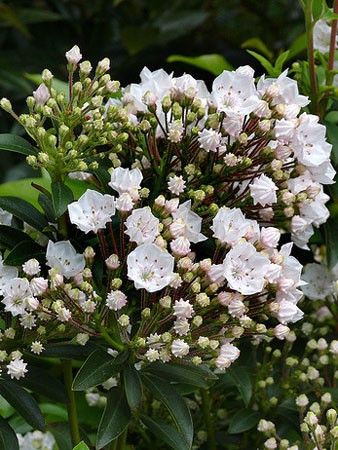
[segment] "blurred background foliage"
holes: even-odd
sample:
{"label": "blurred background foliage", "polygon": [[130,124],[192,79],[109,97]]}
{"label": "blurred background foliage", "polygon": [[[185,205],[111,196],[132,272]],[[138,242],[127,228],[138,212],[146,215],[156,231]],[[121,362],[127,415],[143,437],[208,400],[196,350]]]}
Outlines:
{"label": "blurred background foliage", "polygon": [[[213,75],[198,67],[193,67],[183,62],[168,62],[169,55],[197,56],[205,54],[218,54],[226,58],[220,62],[225,67],[251,64],[262,74],[262,67],[243,47],[254,49],[272,61],[284,50],[293,44],[299,54],[304,48],[302,11],[295,0],[95,0],[14,0],[0,2],[0,95],[10,98],[17,112],[22,112],[25,108],[24,98],[32,92],[34,84],[26,75],[39,73],[45,68],[49,68],[57,78],[64,79],[66,73],[64,53],[75,44],[79,45],[85,58],[94,63],[106,56],[111,58],[112,76],[124,85],[137,80],[139,72],[145,65],[152,69],[162,67],[169,71],[173,70],[178,74],[188,71],[195,77],[204,78],[210,85]],[[0,152],[0,182],[21,178],[33,174],[19,156]],[[0,112],[0,132],[20,132],[9,116]]]}

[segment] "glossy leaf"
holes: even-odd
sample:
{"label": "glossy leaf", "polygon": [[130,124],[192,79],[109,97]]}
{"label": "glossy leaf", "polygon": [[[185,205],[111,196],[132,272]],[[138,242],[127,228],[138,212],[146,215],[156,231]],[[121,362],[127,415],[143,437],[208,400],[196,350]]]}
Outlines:
{"label": "glossy leaf", "polygon": [[68,423],[60,423],[54,424],[49,425],[49,430],[53,435],[57,444],[58,448],[64,450],[72,450],[73,446],[71,440],[70,432]]}
{"label": "glossy leaf", "polygon": [[275,65],[275,75],[277,76],[282,72],[284,63],[286,62],[289,54],[289,50],[286,51],[280,54],[276,60]]}
{"label": "glossy leaf", "polygon": [[67,209],[68,204],[70,204],[74,199],[73,193],[72,193],[71,189],[61,182],[56,182],[51,184],[52,196],[53,204],[56,216],[56,217],[60,217]]}
{"label": "glossy leaf", "polygon": [[233,381],[237,388],[246,406],[248,405],[252,396],[252,382],[246,368],[236,365],[229,367],[227,372]]}
{"label": "glossy leaf", "polygon": [[32,395],[28,393],[25,389],[19,386],[15,382],[8,380],[0,380],[0,393],[27,422],[35,429],[44,430],[45,428],[45,423],[38,404]]}
{"label": "glossy leaf", "polygon": [[179,383],[188,384],[198,387],[203,388],[208,388],[210,381],[214,381],[217,380],[217,376],[213,374],[214,373],[205,367],[198,367],[194,365],[190,364],[183,365],[175,364],[171,364],[155,363],[150,365],[146,370],[166,380],[175,382]]}
{"label": "glossy leaf", "polygon": [[123,374],[124,385],[127,401],[129,405],[132,410],[137,408],[140,404],[142,399],[142,385],[140,377],[138,372],[133,366],[128,366],[124,369]]}
{"label": "glossy leaf", "polygon": [[68,399],[64,385],[56,378],[50,375],[47,371],[40,367],[36,367],[30,364],[29,370],[25,376],[21,379],[17,381],[18,384],[26,388],[57,402],[66,403]]}
{"label": "glossy leaf", "polygon": [[114,388],[109,391],[107,398],[107,403],[100,422],[97,435],[96,449],[99,450],[116,438],[123,432],[128,425],[131,418],[131,414],[124,392],[118,388]]}
{"label": "glossy leaf", "polygon": [[261,64],[270,76],[275,76],[275,70],[272,64],[263,56],[254,51],[250,50],[248,50],[246,51],[261,63]]}
{"label": "glossy leaf", "polygon": [[207,71],[217,76],[225,70],[232,70],[233,66],[221,55],[217,54],[208,54],[195,57],[184,56],[175,54],[168,57],[167,60],[169,62],[182,62],[199,68]]}
{"label": "glossy leaf", "polygon": [[41,356],[47,357],[51,357],[65,359],[83,359],[87,357],[93,350],[92,348],[88,343],[85,347],[73,344],[67,343],[51,344],[46,347]]}
{"label": "glossy leaf", "polygon": [[13,266],[18,266],[22,264],[28,260],[34,258],[40,261],[45,259],[46,254],[42,247],[33,241],[31,240],[21,242],[14,247],[7,255],[4,260],[5,264]]}
{"label": "glossy leaf", "polygon": [[73,450],[90,450],[88,446],[86,445],[84,441],[81,441],[80,443],[73,448]]}
{"label": "glossy leaf", "polygon": [[32,145],[25,139],[20,136],[13,134],[3,133],[5,134],[0,134],[0,150],[4,150],[8,151],[22,154],[27,156],[30,155],[34,155],[36,152],[36,148]]}
{"label": "glossy leaf", "polygon": [[255,411],[243,409],[233,415],[230,421],[229,425],[228,434],[238,434],[249,430],[255,427],[261,417],[259,413]]}
{"label": "glossy leaf", "polygon": [[48,223],[44,215],[43,215],[33,206],[29,203],[22,199],[17,197],[8,196],[0,197],[0,207],[5,210],[11,213],[16,217],[20,219],[39,231],[43,231],[44,228],[48,226]]}
{"label": "glossy leaf", "polygon": [[160,439],[168,445],[175,450],[190,450],[191,446],[190,446],[183,440],[181,435],[178,433],[177,429],[161,420],[157,419],[156,421],[149,417],[145,416],[141,416],[142,421],[153,435]]}
{"label": "glossy leaf", "polygon": [[338,252],[337,229],[337,217],[329,219],[323,226],[325,235],[327,254],[328,265],[331,270],[338,262]]}
{"label": "glossy leaf", "polygon": [[73,383],[73,390],[78,391],[82,391],[100,384],[121,371],[121,369],[128,357],[128,353],[123,353],[114,358],[102,350],[95,350],[86,360],[78,372]]}
{"label": "glossy leaf", "polygon": [[3,246],[8,249],[12,249],[13,248],[18,244],[24,241],[28,241],[32,243],[32,244],[36,244],[35,243],[27,234],[20,230],[9,226],[4,225],[0,225],[0,245]]}
{"label": "glossy leaf", "polygon": [[19,447],[18,440],[15,433],[12,428],[8,425],[7,421],[2,418],[0,418],[0,450],[19,450]]}
{"label": "glossy leaf", "polygon": [[153,376],[144,375],[143,380],[145,385],[159,401],[164,404],[171,416],[175,425],[182,435],[182,437],[187,445],[191,446],[193,438],[193,425],[189,409],[183,399],[170,384],[157,377]]}

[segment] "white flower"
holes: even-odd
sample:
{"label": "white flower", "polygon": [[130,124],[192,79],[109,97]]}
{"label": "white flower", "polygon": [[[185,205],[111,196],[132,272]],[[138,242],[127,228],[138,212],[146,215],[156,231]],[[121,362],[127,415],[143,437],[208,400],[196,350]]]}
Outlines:
{"label": "white flower", "polygon": [[30,288],[33,295],[40,295],[45,292],[48,288],[48,280],[41,277],[35,277],[30,280]]}
{"label": "white flower", "polygon": [[264,247],[269,248],[275,248],[277,245],[279,241],[281,233],[280,232],[277,228],[271,227],[262,227],[261,229],[260,242]]}
{"label": "white flower", "polygon": [[220,349],[220,353],[215,362],[217,368],[221,370],[223,370],[227,368],[239,357],[240,353],[239,349],[232,344],[231,343],[227,343],[222,345]]}
{"label": "white flower", "polygon": [[185,226],[183,233],[180,235],[186,237],[189,241],[193,243],[197,243],[203,241],[207,239],[201,232],[202,220],[196,213],[191,210],[191,200],[189,200],[179,206],[172,214],[174,220],[181,219]]}
{"label": "white flower", "polygon": [[233,114],[237,114],[242,116],[246,115],[255,110],[259,103],[259,102],[254,81],[254,70],[248,66],[238,67],[237,71],[223,71],[213,82],[211,97],[218,110],[225,112],[227,116],[231,116]]}
{"label": "white flower", "polygon": [[316,22],[313,29],[313,42],[314,48],[324,54],[329,52],[330,45],[331,31],[331,27],[325,20],[321,19],[317,21]]}
{"label": "white flower", "polygon": [[9,376],[10,374],[11,379],[15,379],[19,380],[20,378],[24,377],[28,370],[26,369],[27,363],[26,363],[20,358],[19,358],[12,360],[7,366],[7,372]]}
{"label": "white flower", "polygon": [[33,341],[31,345],[31,349],[32,353],[39,355],[43,350],[44,348],[41,342],[39,341]]}
{"label": "white flower", "polygon": [[276,326],[273,331],[274,334],[277,339],[284,340],[287,336],[289,334],[290,330],[287,326],[280,324]]}
{"label": "white flower", "polygon": [[208,152],[217,152],[217,150],[221,144],[222,134],[212,129],[206,129],[206,128],[199,132],[198,136],[198,141],[202,149],[206,150]]}
{"label": "white flower", "polygon": [[45,450],[53,450],[55,445],[55,440],[53,436],[50,432],[42,433],[41,431],[35,430],[36,431],[26,433],[25,436],[17,435],[19,443],[20,450],[34,450],[38,449]]}
{"label": "white flower", "polygon": [[253,224],[253,221],[247,220],[240,209],[236,208],[230,209],[226,207],[221,207],[217,213],[213,220],[213,225],[210,227],[212,231],[214,231],[213,237],[217,238],[222,244],[226,243],[232,245],[236,243],[249,232]]}
{"label": "white flower", "polygon": [[82,59],[82,55],[78,46],[76,45],[74,45],[70,50],[65,53],[66,58],[69,64],[74,64],[76,65]]}
{"label": "white flower", "polygon": [[38,105],[43,105],[49,100],[50,96],[49,90],[48,89],[46,85],[42,83],[42,85],[41,83],[37,89],[38,90],[33,91],[33,96],[35,100]]}
{"label": "white flower", "polygon": [[256,178],[253,182],[249,184],[249,189],[255,205],[258,203],[262,206],[270,205],[277,202],[276,192],[278,189],[274,182],[270,178],[263,174],[260,177]]}
{"label": "white flower", "polygon": [[170,247],[174,255],[179,256],[185,256],[191,251],[190,244],[189,240],[185,237],[184,236],[180,236],[172,241],[170,244]]}
{"label": "white flower", "polygon": [[171,345],[171,351],[174,356],[178,358],[181,358],[189,354],[189,349],[190,349],[188,344],[184,341],[180,339],[177,339],[173,341]]}
{"label": "white flower", "polygon": [[181,140],[183,135],[184,129],[182,122],[180,120],[176,120],[176,121],[170,123],[168,127],[168,140],[173,143],[179,143]]}
{"label": "white flower", "polygon": [[35,259],[30,259],[24,263],[22,267],[25,274],[30,275],[28,276],[33,276],[39,273],[40,269],[40,265],[38,261]]}
{"label": "white flower", "polygon": [[17,268],[11,266],[7,266],[3,264],[3,262],[1,254],[0,255],[0,295],[4,294],[3,293],[3,290],[7,282],[18,276],[18,272]]}
{"label": "white flower", "polygon": [[281,324],[285,324],[290,322],[293,323],[299,320],[303,317],[303,312],[294,304],[289,301],[283,300],[279,303],[279,307],[278,310],[276,314],[277,319],[279,320]]}
{"label": "white flower", "polygon": [[228,306],[228,309],[229,313],[232,317],[239,318],[246,312],[246,307],[244,303],[241,300],[237,299],[233,299]]}
{"label": "white flower", "polygon": [[185,186],[185,182],[182,176],[175,176],[177,175],[169,177],[168,186],[169,191],[174,194],[177,195],[182,194],[180,193],[184,192]]}
{"label": "white flower", "polygon": [[114,169],[111,175],[111,180],[108,184],[116,191],[120,194],[127,193],[131,194],[133,190],[138,190],[141,188],[141,184],[143,177],[142,173],[139,168],[130,169],[118,167],[118,168]]}
{"label": "white flower", "polygon": [[191,318],[194,312],[193,306],[192,306],[188,300],[186,300],[186,301],[181,298],[180,300],[176,300],[173,309],[174,309],[174,313],[173,314],[179,319],[186,319]]}
{"label": "white flower", "polygon": [[122,193],[118,198],[115,203],[116,209],[123,212],[128,212],[132,210],[134,205],[133,199],[129,193],[125,192],[126,193]]}
{"label": "white flower", "polygon": [[270,263],[269,259],[256,251],[255,247],[251,243],[243,242],[235,245],[227,254],[222,265],[223,273],[231,289],[233,289],[244,295],[249,295],[261,292],[263,290],[265,282],[265,275],[269,267]]}
{"label": "white flower", "polygon": [[9,226],[11,225],[12,217],[13,217],[12,214],[9,213],[1,208],[0,209],[0,225],[4,225]]}
{"label": "white flower", "polygon": [[127,304],[127,297],[122,291],[118,290],[114,291],[112,291],[107,295],[106,304],[109,309],[116,311],[120,310],[123,307]]}
{"label": "white flower", "polygon": [[109,195],[104,195],[96,191],[88,189],[78,200],[68,205],[69,216],[71,223],[75,224],[80,230],[86,233],[92,231],[96,234],[99,229],[105,228],[107,222],[111,221],[111,216],[115,215],[115,206],[114,197]]}
{"label": "white flower", "polygon": [[150,243],[154,241],[159,234],[159,220],[153,215],[149,206],[146,207],[135,209],[127,219],[125,223],[126,229],[125,233],[129,236],[131,241],[135,242],[139,245],[145,243]]}
{"label": "white flower", "polygon": [[187,334],[188,333],[190,329],[190,325],[187,319],[179,319],[174,322],[174,326],[173,327],[175,331],[179,336],[183,336]]}
{"label": "white flower", "polygon": [[174,277],[173,268],[174,270],[174,257],[167,252],[162,250],[154,244],[142,244],[129,254],[127,258],[128,278],[134,281],[135,287],[138,289],[143,288],[150,292],[155,292],[160,290],[170,284]]}
{"label": "white flower", "polygon": [[306,282],[301,288],[305,296],[312,300],[323,300],[329,295],[334,293],[333,279],[328,269],[322,264],[311,263],[304,266],[304,271],[302,276],[302,280]]}
{"label": "white flower", "polygon": [[6,283],[3,289],[3,298],[2,302],[5,306],[5,310],[9,312],[14,316],[20,315],[24,314],[27,306],[26,299],[31,297],[31,292],[29,283],[27,279],[13,278]]}
{"label": "white flower", "polygon": [[59,272],[59,274],[64,276],[67,278],[73,277],[77,275],[82,272],[85,266],[85,260],[83,254],[77,254],[75,249],[69,241],[61,241],[54,243],[50,240],[47,247],[46,257],[47,261],[47,265],[52,268],[56,268]]}

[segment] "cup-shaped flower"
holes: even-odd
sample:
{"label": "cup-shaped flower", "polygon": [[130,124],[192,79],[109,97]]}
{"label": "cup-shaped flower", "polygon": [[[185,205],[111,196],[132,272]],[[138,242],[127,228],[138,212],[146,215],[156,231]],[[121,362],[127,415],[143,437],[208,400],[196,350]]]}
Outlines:
{"label": "cup-shaped flower", "polygon": [[143,208],[135,209],[132,213],[127,219],[125,223],[126,229],[125,233],[129,236],[131,241],[135,242],[139,245],[145,243],[150,243],[154,241],[159,234],[159,220],[153,215],[149,206]]}
{"label": "cup-shaped flower", "polygon": [[107,222],[111,221],[111,216],[115,215],[115,204],[114,197],[110,195],[104,195],[96,191],[88,189],[80,198],[78,201],[72,203],[68,206],[68,210],[71,223],[75,224],[80,230],[86,233],[92,231],[96,234],[100,228],[101,229],[105,228]]}
{"label": "cup-shaped flower", "polygon": [[5,306],[5,310],[9,312],[14,316],[23,315],[25,312],[27,304],[26,299],[32,296],[29,283],[27,279],[17,278],[13,278],[7,282],[3,289],[3,298],[2,302]]}
{"label": "cup-shaped flower", "polygon": [[8,281],[18,276],[18,272],[17,268],[11,266],[7,266],[3,264],[2,256],[0,254],[0,295],[1,295],[5,286]]}
{"label": "cup-shaped flower", "polygon": [[184,225],[184,229],[180,235],[186,238],[193,243],[197,243],[203,241],[207,239],[201,232],[202,220],[196,213],[191,210],[191,200],[189,200],[179,206],[176,211],[174,211],[172,215],[175,221],[179,219]]}
{"label": "cup-shaped flower", "polygon": [[160,290],[169,285],[173,278],[174,261],[174,257],[154,244],[142,244],[129,254],[127,260],[128,274],[128,278],[135,282],[133,283],[137,289],[143,288],[150,292],[155,292]]}
{"label": "cup-shaped flower", "polygon": [[116,191],[120,194],[126,193],[130,193],[136,190],[140,189],[143,177],[142,173],[139,168],[130,169],[126,168],[119,167],[114,169],[111,175],[111,180],[108,184]]}
{"label": "cup-shaped flower", "polygon": [[61,241],[54,243],[50,240],[47,247],[46,257],[47,261],[47,265],[52,268],[56,268],[59,272],[59,273],[67,278],[73,277],[79,274],[84,269],[85,265],[85,260],[83,255],[76,253],[75,249],[69,241]]}

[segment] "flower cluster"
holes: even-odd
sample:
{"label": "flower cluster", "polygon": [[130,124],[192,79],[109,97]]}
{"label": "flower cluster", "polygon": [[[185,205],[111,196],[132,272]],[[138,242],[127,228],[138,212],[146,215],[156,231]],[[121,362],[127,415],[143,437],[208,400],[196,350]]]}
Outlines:
{"label": "flower cluster", "polygon": [[[288,323],[298,321],[303,315],[297,304],[302,297],[301,265],[291,253],[292,243],[279,244],[281,234],[289,231],[295,244],[305,249],[312,232],[329,217],[325,204],[328,199],[321,186],[332,182],[334,171],[329,161],[331,146],[325,140],[325,129],[314,116],[300,110],[308,104],[308,99],[298,93],[297,84],[284,73],[276,79],[262,77],[255,83],[253,70],[247,66],[223,73],[215,79],[210,93],[203,83],[188,75],[176,77],[161,70],[153,72],[143,68],[140,82],[123,89],[121,95],[107,99],[119,86],[106,74],[110,63],[106,58],[98,64],[92,80],[90,62],[79,63],[82,54],[75,46],[67,55],[69,75],[69,97],[57,92],[52,85],[52,75],[44,70],[43,83],[27,101],[30,112],[17,118],[40,148],[36,156],[27,157],[34,166],[47,168],[53,180],[64,181],[67,175],[81,170],[90,173],[85,193],[77,200],[69,203],[67,211],[45,232],[49,239],[44,258],[27,260],[20,268],[0,264],[1,301],[5,310],[20,327],[7,327],[2,334],[2,360],[11,378],[20,378],[27,370],[20,351],[6,352],[7,341],[17,338],[36,355],[42,353],[50,341],[67,340],[84,346],[90,338],[102,337],[118,352],[128,349],[142,362],[191,360],[194,364],[209,363],[221,370],[228,368],[239,356],[238,338],[264,335],[284,339],[289,333]],[[15,115],[4,98],[0,105]],[[72,82],[78,68],[80,81]]]}

